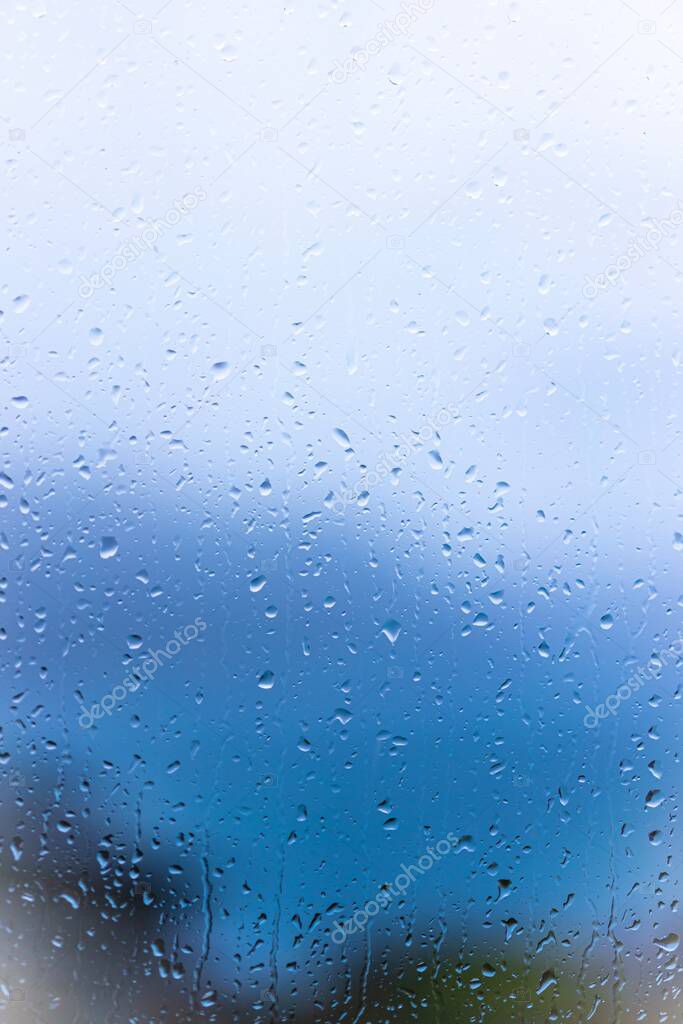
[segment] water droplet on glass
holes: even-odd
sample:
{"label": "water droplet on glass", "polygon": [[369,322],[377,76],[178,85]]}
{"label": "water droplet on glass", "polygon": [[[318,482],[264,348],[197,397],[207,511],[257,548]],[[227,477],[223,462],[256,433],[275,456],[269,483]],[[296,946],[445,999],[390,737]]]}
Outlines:
{"label": "water droplet on glass", "polygon": [[100,548],[100,557],[105,560],[114,557],[118,551],[118,542],[113,536],[106,536],[101,539]]}

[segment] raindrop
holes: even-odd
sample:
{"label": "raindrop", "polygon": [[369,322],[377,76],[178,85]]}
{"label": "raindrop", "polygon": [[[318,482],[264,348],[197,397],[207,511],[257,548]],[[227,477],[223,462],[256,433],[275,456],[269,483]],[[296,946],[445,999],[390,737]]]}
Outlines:
{"label": "raindrop", "polygon": [[397,641],[402,628],[399,622],[392,618],[387,620],[382,628],[382,631],[389,641],[393,644]]}
{"label": "raindrop", "polygon": [[119,549],[117,540],[111,536],[106,536],[101,539],[100,548],[100,557],[105,560],[114,557],[117,553]]}

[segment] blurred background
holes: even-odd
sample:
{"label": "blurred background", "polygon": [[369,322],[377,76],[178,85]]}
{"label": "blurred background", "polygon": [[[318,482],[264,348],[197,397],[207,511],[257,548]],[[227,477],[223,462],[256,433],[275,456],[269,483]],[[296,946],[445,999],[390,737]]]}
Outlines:
{"label": "blurred background", "polygon": [[682,1020],[679,954],[682,575],[681,292],[683,5],[609,0],[601,6],[489,2],[461,10],[436,1],[229,7],[215,0],[25,3],[1,11],[3,195],[7,233],[2,264],[0,542],[2,680],[0,1014],[11,1024],[250,1022],[663,1024]]}

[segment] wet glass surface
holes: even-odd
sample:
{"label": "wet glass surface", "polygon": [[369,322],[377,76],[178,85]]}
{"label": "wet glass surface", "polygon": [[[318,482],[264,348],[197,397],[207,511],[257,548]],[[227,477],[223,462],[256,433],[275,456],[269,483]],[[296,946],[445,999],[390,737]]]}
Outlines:
{"label": "wet glass surface", "polygon": [[494,3],[453,8],[437,2],[231,6],[208,0],[95,4],[29,1],[1,12],[5,224],[0,331],[3,405],[0,486],[2,741],[0,1013],[11,1024],[208,1022],[676,1024],[681,1018],[679,947],[680,670],[683,651],[680,384],[681,221],[679,124],[683,63],[683,5]]}

